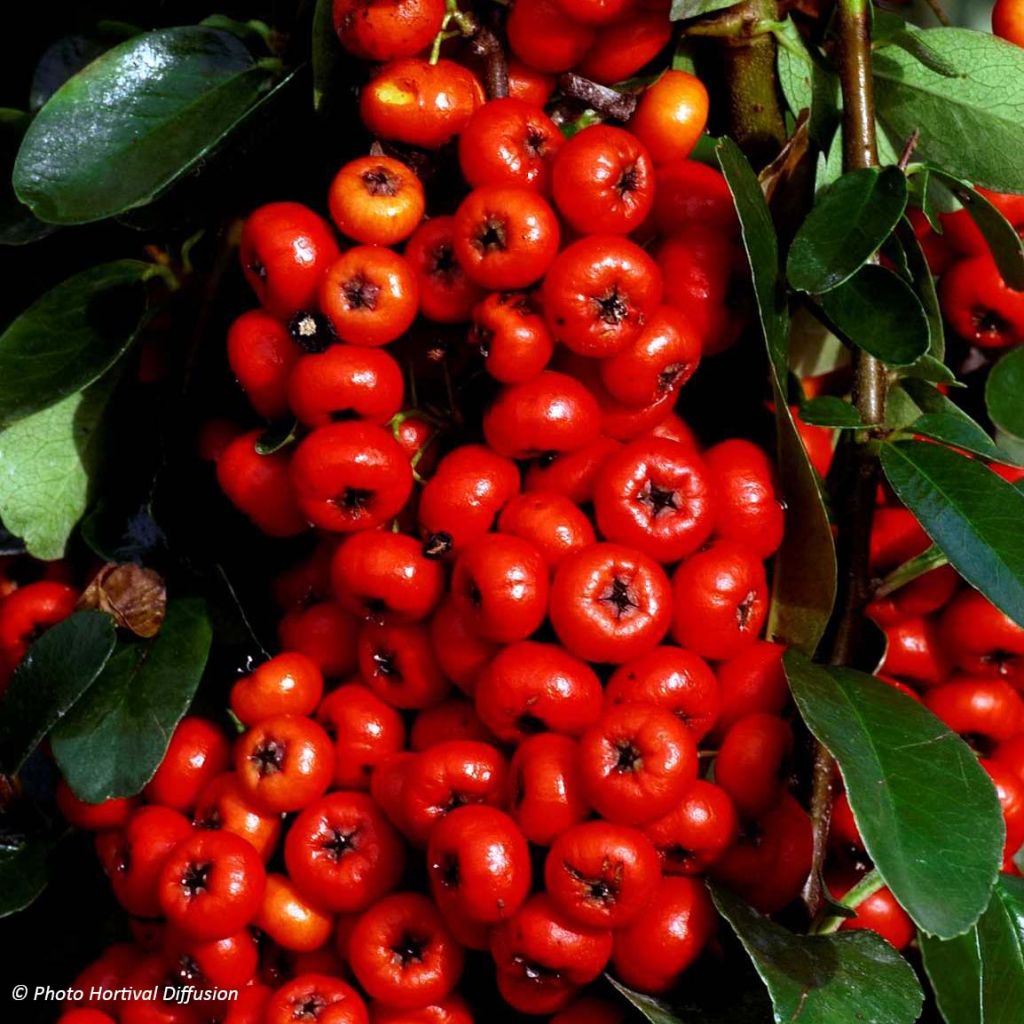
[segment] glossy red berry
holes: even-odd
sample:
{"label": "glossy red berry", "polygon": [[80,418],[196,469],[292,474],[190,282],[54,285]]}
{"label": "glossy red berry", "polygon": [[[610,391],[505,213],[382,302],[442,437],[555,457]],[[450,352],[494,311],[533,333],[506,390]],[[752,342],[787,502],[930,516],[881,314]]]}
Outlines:
{"label": "glossy red berry", "polygon": [[515,383],[535,377],[546,367],[553,353],[554,345],[550,333],[531,296],[521,292],[503,292],[489,294],[473,311],[469,340],[482,355],[488,374],[503,383]]}
{"label": "glossy red berry", "polygon": [[739,832],[739,820],[733,803],[724,789],[717,785],[703,780],[697,780],[690,788],[681,802],[664,816],[644,825],[644,832],[660,854],[662,871],[666,875],[693,875],[703,873],[721,857],[735,841]]}
{"label": "glossy red berry", "polygon": [[229,330],[227,338],[227,354],[230,367],[252,406],[259,415],[272,419],[284,416],[288,411],[287,386],[290,372],[302,353],[283,322],[262,310],[251,310],[238,317]]}
{"label": "glossy red berry", "polygon": [[287,384],[287,405],[303,425],[314,427],[351,419],[363,419],[383,426],[401,409],[404,396],[404,382],[401,369],[391,354],[378,349],[334,344],[324,352],[308,354],[301,357],[293,368]]}
{"label": "glossy red berry", "polygon": [[[423,217],[425,202],[423,187],[415,173],[404,163],[391,157],[382,155],[364,157],[345,163],[332,182],[327,196],[332,219],[342,233],[357,242],[373,245],[393,245],[410,236]],[[421,6],[434,3],[438,0],[411,0]],[[382,10],[386,5],[378,3],[375,7]],[[358,21],[358,15],[354,15],[352,21]]]}
{"label": "glossy red berry", "polygon": [[405,249],[405,258],[417,280],[419,300],[419,312],[428,319],[440,323],[461,323],[468,320],[475,305],[483,297],[483,290],[467,276],[466,271],[455,250],[455,219],[451,216],[432,217],[420,225],[409,240]]}
{"label": "glossy red berry", "polygon": [[323,693],[323,676],[318,666],[308,656],[295,652],[286,652],[272,658],[260,665],[249,675],[236,682],[231,690],[230,705],[235,716],[245,725],[251,725],[263,719],[283,714],[310,715],[316,708]]}
{"label": "glossy red berry", "polygon": [[585,819],[589,812],[589,805],[583,795],[577,743],[569,737],[553,733],[540,733],[523,740],[517,747],[510,766],[509,809],[529,842],[546,847],[562,832]]}
{"label": "glossy red berry", "polygon": [[188,716],[180,721],[172,735],[166,752],[155,774],[142,792],[147,801],[187,812],[193,808],[203,788],[214,778],[226,770],[230,761],[230,745],[223,731],[217,726],[202,718]]}
{"label": "glossy red berry", "polygon": [[378,0],[333,0],[332,19],[341,44],[353,55],[369,61],[387,61],[402,57],[410,57],[427,48],[440,30],[444,12],[443,0],[401,0],[386,2]]}
{"label": "glossy red berry", "polygon": [[358,683],[348,683],[328,693],[316,712],[316,718],[335,741],[334,786],[345,789],[368,789],[375,768],[382,760],[403,749],[405,738],[405,725],[399,713],[367,687]]}
{"label": "glossy red berry", "polygon": [[538,550],[550,569],[555,569],[565,556],[585,548],[595,541],[594,529],[588,517],[577,505],[564,495],[540,491],[515,496],[506,505],[499,516],[497,527],[499,532],[516,536],[530,543]]}
{"label": "glossy red berry", "polygon": [[401,624],[368,622],[362,627],[358,642],[358,661],[363,680],[382,700],[396,708],[415,710],[436,705],[448,695],[451,685],[440,669],[426,627],[419,623]]}

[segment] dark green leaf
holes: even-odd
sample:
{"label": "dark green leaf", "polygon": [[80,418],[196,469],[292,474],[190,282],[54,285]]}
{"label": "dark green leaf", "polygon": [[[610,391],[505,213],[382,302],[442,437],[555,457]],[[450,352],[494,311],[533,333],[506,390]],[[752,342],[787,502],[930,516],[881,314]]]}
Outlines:
{"label": "dark green leaf", "polygon": [[48,879],[47,861],[54,844],[44,840],[30,839],[12,848],[0,849],[0,919],[24,909],[33,903],[46,887]]}
{"label": "dark green leaf", "polygon": [[892,232],[902,216],[907,200],[906,177],[895,167],[882,169],[870,168],[849,172],[818,194],[817,201],[795,236],[788,257],[788,278],[793,287],[812,294],[827,292],[847,280],[873,256]]}
{"label": "dark green leaf", "polygon": [[153,274],[153,265],[134,259],[97,265],[70,278],[50,290],[25,311],[0,336],[0,427],[46,408],[97,380],[115,363],[133,341],[145,315],[147,303],[145,280]]}
{"label": "dark green leaf", "polygon": [[[929,330],[929,347],[927,353],[917,363],[921,368],[929,358],[941,365],[945,355],[945,344],[943,318],[932,274],[922,247],[909,221],[905,217],[896,232],[903,249],[910,281],[924,310]],[[942,366],[946,376],[952,377],[951,371]]]}
{"label": "dark green leaf", "polygon": [[918,938],[925,969],[934,991],[937,1003],[947,1024],[982,1024],[980,998],[980,964],[976,927],[962,935],[945,941],[919,933]]}
{"label": "dark green leaf", "polygon": [[925,354],[908,367],[901,368],[901,377],[906,378],[925,380],[930,382],[944,384],[954,387],[962,387],[951,370],[943,363],[929,354]]}
{"label": "dark green leaf", "polygon": [[988,413],[994,424],[1004,432],[1018,438],[1024,438],[1024,346],[1006,353],[991,370],[985,386],[985,397]]}
{"label": "dark green leaf", "polygon": [[991,904],[977,926],[977,937],[981,968],[981,1014],[984,1024],[1018,1024],[1024,1002],[1024,880],[1009,876],[1001,876],[995,888]]}
{"label": "dark green leaf", "polygon": [[959,77],[960,73],[957,66],[931,47],[922,32],[906,25],[902,30],[894,32],[886,38],[886,43],[899,47],[904,50],[921,64],[938,75],[949,78]]}
{"label": "dark green leaf", "polygon": [[836,591],[836,567],[834,543],[817,476],[808,459],[787,402],[785,384],[788,378],[788,314],[777,240],[772,220],[757,178],[738,146],[727,137],[718,144],[716,153],[739,216],[772,374],[781,487],[788,507],[786,533],[776,557],[768,635],[811,654],[816,647],[830,618]]}
{"label": "dark green leaf", "polygon": [[16,774],[42,739],[69,710],[94,681],[108,661],[116,640],[113,619],[105,613],[97,611],[79,611],[51,628],[32,644],[27,655],[16,668],[0,707],[0,765],[6,774]]}
{"label": "dark green leaf", "polygon": [[267,455],[277,452],[295,442],[297,438],[297,422],[293,420],[287,420],[272,425],[265,430],[256,441],[255,448],[258,454]]}
{"label": "dark green leaf", "polygon": [[1020,529],[1024,518],[1024,495],[981,463],[963,456],[944,446],[922,442],[906,441],[882,446],[882,466],[889,483],[956,569],[969,582],[1018,623],[1024,626],[1024,532]]}
{"label": "dark green leaf", "polygon": [[922,930],[946,939],[966,931],[986,908],[1001,861],[1005,830],[996,790],[969,747],[921,704],[864,672],[816,665],[792,650],[784,656],[784,666],[797,707],[811,731],[837,761],[866,850],[890,890]]}
{"label": "dark green leaf", "polygon": [[921,303],[908,284],[892,271],[877,265],[870,264],[861,267],[854,275],[838,287],[820,296],[819,301],[824,315],[836,331],[850,343],[865,350],[889,365],[900,366],[911,364],[929,349],[929,329],[927,317]]}
{"label": "dark green leaf", "polygon": [[917,56],[895,47],[885,47],[874,54],[875,94],[878,118],[893,137],[906,138],[917,128],[921,134],[917,153],[924,160],[956,176],[999,191],[1024,191],[1024,50],[988,34],[957,28],[938,28],[917,33],[934,57],[956,71],[956,77],[939,73],[921,63]]}
{"label": "dark green leaf", "polygon": [[29,109],[37,112],[65,82],[111,47],[137,33],[136,29],[122,23],[107,22],[87,34],[77,34],[62,36],[50,45],[43,53],[34,71],[29,97]]}
{"label": "dark green leaf", "polygon": [[19,245],[31,243],[47,236],[57,229],[52,225],[42,224],[15,195],[11,178],[11,170],[22,138],[32,119],[32,115],[24,112],[7,108],[0,108],[0,174],[4,175],[0,186],[0,245]]}
{"label": "dark green leaf", "polygon": [[83,223],[113,216],[149,202],[206,156],[270,88],[275,74],[270,66],[255,62],[242,42],[229,33],[195,26],[154,31],[132,39],[107,52],[64,84],[41,110],[25,136],[14,170],[15,191],[40,219],[53,223]]}
{"label": "dark green leaf", "polygon": [[609,982],[645,1019],[653,1024],[680,1024],[679,1019],[664,1003],[652,996],[631,990],[610,976],[606,976]]}
{"label": "dark green leaf", "polygon": [[82,799],[95,803],[111,797],[135,795],[149,781],[162,759],[175,727],[187,710],[202,676],[211,643],[211,628],[204,604],[192,598],[170,602],[160,633],[151,641],[121,641],[98,680],[52,733],[52,747],[55,758],[73,791]]}
{"label": "dark green leaf", "polygon": [[813,936],[796,935],[756,912],[728,890],[716,885],[710,888],[717,907],[739,937],[771,995],[776,1024],[798,1021],[802,1024],[833,1024],[856,1021],[860,1024],[914,1024],[924,999],[914,972],[890,944],[872,932],[859,931]]}
{"label": "dark green leaf", "polygon": [[792,19],[787,17],[772,29],[777,41],[777,67],[779,80],[787,103],[793,115],[798,116],[804,108],[810,110],[809,130],[812,140],[823,146],[827,145],[837,121],[839,105],[839,91],[838,78],[806,46]]}
{"label": "dark green leaf", "polygon": [[739,0],[673,0],[671,8],[670,19],[675,21],[689,19],[734,6]]}
{"label": "dark green leaf", "polygon": [[839,428],[861,428],[863,424],[857,409],[849,402],[834,396],[823,396],[803,402],[800,407],[800,418],[805,424]]}
{"label": "dark green leaf", "polygon": [[937,568],[948,564],[948,559],[933,543],[924,552],[909,559],[887,574],[875,592],[876,596],[883,597],[894,592],[912,581]]}
{"label": "dark green leaf", "polygon": [[333,0],[317,0],[313,18],[312,39],[312,63],[314,102],[314,108],[318,111],[323,110],[330,97],[332,84],[336,84],[345,55],[333,26]]}

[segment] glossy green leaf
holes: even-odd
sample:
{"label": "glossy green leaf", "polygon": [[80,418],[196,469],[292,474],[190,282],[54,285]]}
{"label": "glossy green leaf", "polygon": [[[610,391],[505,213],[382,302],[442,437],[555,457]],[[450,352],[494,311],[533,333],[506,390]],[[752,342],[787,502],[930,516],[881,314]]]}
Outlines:
{"label": "glossy green leaf", "polygon": [[1024,191],[1024,50],[988,34],[957,28],[937,28],[918,33],[920,41],[956,75],[938,72],[922,63],[916,55],[895,47],[885,47],[874,54],[875,96],[878,118],[892,136],[905,139],[917,128],[920,132],[918,157],[958,177],[999,191]]}
{"label": "glossy green leaf", "polygon": [[52,749],[61,771],[78,797],[91,802],[138,793],[154,774],[165,752],[175,726],[189,708],[206,664],[213,632],[204,603],[195,599],[181,599],[169,602],[166,618],[157,636],[152,641],[121,641],[98,679],[52,733]]}
{"label": "glossy green leaf", "polygon": [[114,648],[116,636],[113,619],[105,613],[97,611],[79,611],[48,630],[33,643],[24,659],[18,664],[0,705],[0,770],[9,775],[16,774],[39,743],[91,685],[106,664]]}
{"label": "glossy green leaf", "polygon": [[1024,438],[1024,347],[1011,350],[1003,355],[990,372],[985,387],[985,397],[988,414],[995,425],[1004,432],[1018,438]]}
{"label": "glossy green leaf", "polygon": [[0,184],[0,245],[19,245],[28,244],[46,237],[57,229],[38,220],[27,206],[20,202],[14,192],[11,180],[11,170],[23,136],[32,120],[32,115],[23,111],[0,107],[0,173],[2,177]]}
{"label": "glossy green leaf", "polygon": [[838,334],[891,366],[908,366],[927,352],[929,345],[929,326],[922,304],[908,284],[892,271],[877,265],[869,264],[862,267],[849,279],[818,298],[823,313]]}
{"label": "glossy green leaf", "polygon": [[863,423],[857,409],[849,402],[834,396],[822,396],[803,402],[800,407],[800,418],[805,424],[829,427],[853,429],[862,427]]}
{"label": "glossy green leaf", "polygon": [[893,231],[903,214],[907,200],[906,178],[898,168],[870,168],[849,172],[819,193],[815,204],[799,229],[790,248],[787,269],[790,284],[796,289],[815,294],[830,291],[847,280],[873,256]]}
{"label": "glossy green leaf", "polygon": [[777,69],[779,82],[788,106],[795,117],[805,109],[810,110],[809,128],[811,139],[820,145],[827,145],[838,119],[839,103],[839,87],[837,75],[809,50],[791,17],[786,17],[772,29],[777,42]]}
{"label": "glossy green leaf", "polygon": [[670,15],[670,19],[674,21],[693,18],[727,8],[735,5],[738,0],[673,0]]}
{"label": "glossy green leaf", "polygon": [[883,445],[881,453],[882,467],[891,486],[956,569],[969,582],[1018,623],[1024,626],[1024,523],[1024,495],[984,465],[941,445],[911,441]]}
{"label": "glossy green leaf", "polygon": [[236,35],[193,25],[146,33],[111,49],[65,83],[42,108],[26,134],[14,170],[15,191],[40,219],[53,223],[83,223],[113,216],[149,202],[204,158],[271,87],[275,72],[270,64],[257,63]]}
{"label": "glossy green leaf", "polygon": [[9,530],[23,539],[29,552],[39,559],[52,560],[63,557],[70,534],[87,508],[102,451],[102,421],[117,375],[115,370],[85,390],[71,396],[0,431],[0,518]]}
{"label": "glossy green leaf", "polygon": [[652,996],[629,989],[610,976],[607,976],[609,983],[651,1024],[680,1024],[680,1018],[673,1013],[666,1004]]}
{"label": "glossy green leaf", "polygon": [[945,941],[918,932],[918,941],[925,969],[939,1007],[946,1024],[981,1024],[980,961],[976,927],[962,935]]}
{"label": "glossy green leaf", "polygon": [[798,710],[813,734],[836,759],[865,848],[889,889],[923,931],[948,939],[970,928],[987,906],[1001,862],[1005,830],[995,789],[970,748],[920,703],[870,675],[850,669],[832,668],[814,664],[793,650],[784,656],[784,666]]}
{"label": "glossy green leaf", "polygon": [[928,379],[936,379],[933,372],[929,375],[929,371],[937,362],[941,368],[940,377],[953,378],[952,374],[942,363],[945,353],[944,321],[933,277],[921,244],[908,220],[904,218],[897,230],[897,236],[902,246],[910,281],[924,311],[929,331],[929,346],[927,352],[915,364],[916,374]]}
{"label": "glossy green leaf", "polygon": [[716,148],[719,164],[729,186],[740,220],[743,240],[753,278],[762,330],[766,341],[774,395],[780,483],[787,505],[786,533],[776,556],[768,636],[812,654],[827,627],[836,595],[836,566],[834,542],[817,476],[808,459],[787,402],[785,384],[788,377],[788,314],[777,240],[768,207],[751,166],[732,139],[723,139]]}
{"label": "glossy green leaf", "polygon": [[0,425],[5,425],[46,408],[97,380],[117,361],[133,341],[145,315],[147,304],[146,280],[154,273],[153,265],[134,259],[97,265],[66,280],[43,295],[0,335]]}
{"label": "glossy green leaf", "polygon": [[30,839],[19,843],[15,846],[0,848],[0,918],[19,912],[33,903],[46,887],[48,880],[47,860],[54,844],[42,839]]}
{"label": "glossy green leaf", "polygon": [[814,936],[797,935],[761,915],[723,887],[714,884],[710,889],[718,910],[736,932],[771,996],[776,1024],[836,1024],[855,1021],[859,1024],[914,1024],[924,999],[914,972],[890,944],[870,931],[856,931]]}
{"label": "glossy green leaf", "polygon": [[981,1013],[983,1024],[1019,1024],[1024,1003],[1024,879],[1002,875],[996,885],[990,906],[977,925],[977,937],[981,971]]}

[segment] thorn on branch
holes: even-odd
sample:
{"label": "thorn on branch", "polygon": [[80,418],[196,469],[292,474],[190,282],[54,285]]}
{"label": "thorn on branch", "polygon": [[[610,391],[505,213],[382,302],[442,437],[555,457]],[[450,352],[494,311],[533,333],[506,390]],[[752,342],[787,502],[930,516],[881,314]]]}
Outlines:
{"label": "thorn on branch", "polygon": [[635,111],[639,99],[635,94],[621,93],[614,89],[600,84],[572,72],[568,72],[559,77],[559,87],[564,95],[584,103],[602,116],[619,121],[627,121]]}
{"label": "thorn on branch", "polygon": [[911,159],[920,139],[920,130],[916,128],[907,139],[898,162],[898,166],[901,171],[906,171]]}

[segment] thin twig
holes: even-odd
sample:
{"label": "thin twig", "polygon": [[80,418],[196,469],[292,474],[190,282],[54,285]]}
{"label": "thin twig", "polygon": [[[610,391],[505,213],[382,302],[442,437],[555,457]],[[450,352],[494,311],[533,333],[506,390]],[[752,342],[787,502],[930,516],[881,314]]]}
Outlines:
{"label": "thin twig", "polygon": [[901,171],[906,171],[907,168],[919,142],[921,133],[919,129],[915,128],[907,140],[902,151],[898,162],[898,166]]}
{"label": "thin twig", "polygon": [[559,78],[559,87],[564,95],[582,102],[602,116],[621,121],[626,121],[633,115],[639,99],[635,94],[621,93],[614,89],[600,84],[570,71]]}
{"label": "thin twig", "polygon": [[503,98],[509,96],[508,62],[501,41],[496,33],[487,27],[480,27],[475,34],[471,45],[474,53],[483,58],[485,63],[485,88],[489,99]]}
{"label": "thin twig", "polygon": [[952,23],[951,20],[945,11],[940,0],[924,0],[932,11],[934,15],[943,27],[950,27]]}

